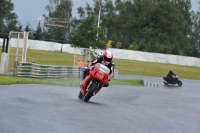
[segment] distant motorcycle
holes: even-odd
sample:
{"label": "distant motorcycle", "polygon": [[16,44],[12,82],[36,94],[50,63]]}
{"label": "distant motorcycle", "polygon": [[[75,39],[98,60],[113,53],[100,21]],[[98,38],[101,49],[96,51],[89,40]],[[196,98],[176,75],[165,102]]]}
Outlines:
{"label": "distant motorcycle", "polygon": [[179,76],[178,75],[174,76],[176,77],[170,78],[166,76],[167,77],[163,77],[163,81],[165,85],[172,84],[179,84],[177,85],[182,86],[182,82],[183,81],[179,80]]}
{"label": "distant motorcycle", "polygon": [[79,93],[78,98],[87,102],[91,99],[90,98],[98,93],[104,85],[108,84],[108,78],[110,71],[111,70],[107,67],[99,63],[95,64],[89,72],[89,73],[82,82],[81,87],[80,85],[81,89]]}

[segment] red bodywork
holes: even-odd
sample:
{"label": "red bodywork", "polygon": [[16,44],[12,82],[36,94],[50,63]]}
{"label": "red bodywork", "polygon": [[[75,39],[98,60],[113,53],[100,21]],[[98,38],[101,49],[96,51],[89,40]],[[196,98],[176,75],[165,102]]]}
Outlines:
{"label": "red bodywork", "polygon": [[[95,63],[93,70],[89,71],[88,71],[87,75],[83,81],[82,80],[81,91],[84,96],[88,93],[87,92],[86,90],[90,82],[90,81],[94,81],[94,79],[96,83],[97,81],[99,85],[97,91],[95,91],[95,93],[93,95],[97,94],[103,86],[104,84],[108,84],[108,78],[110,71],[107,67],[99,63],[97,63],[96,65]],[[104,70],[106,71],[103,71]]]}

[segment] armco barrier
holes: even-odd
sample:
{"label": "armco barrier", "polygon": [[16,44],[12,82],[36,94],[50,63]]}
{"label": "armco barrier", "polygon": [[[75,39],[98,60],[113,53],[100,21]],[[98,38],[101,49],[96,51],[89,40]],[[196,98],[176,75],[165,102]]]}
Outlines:
{"label": "armco barrier", "polygon": [[17,66],[17,76],[24,77],[38,78],[43,79],[50,79],[67,78],[80,78],[80,68],[75,66],[76,67],[68,66],[58,66],[48,65],[44,65],[32,63],[25,62],[27,63],[20,62]]}

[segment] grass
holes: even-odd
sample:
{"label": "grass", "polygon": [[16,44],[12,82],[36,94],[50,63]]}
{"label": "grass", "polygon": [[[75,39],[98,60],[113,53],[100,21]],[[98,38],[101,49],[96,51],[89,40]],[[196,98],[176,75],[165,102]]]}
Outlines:
{"label": "grass", "polygon": [[[69,86],[74,87],[78,87],[80,79],[63,79],[53,80],[41,79],[27,78],[12,76],[6,76],[0,75],[0,85],[4,85],[19,84],[41,84],[52,85]],[[128,85],[139,86],[143,86],[141,82],[139,81],[141,80],[126,80],[114,79],[109,83],[112,85]]]}
{"label": "grass", "polygon": [[166,75],[170,71],[168,70],[173,70],[175,74],[176,74],[181,78],[189,79],[193,79],[200,80],[200,67],[186,66],[177,65],[169,64],[157,63],[147,62],[137,61],[125,60],[115,59],[116,68],[118,69],[119,73],[124,74],[133,74],[138,75],[155,76],[162,77]]}
{"label": "grass", "polygon": [[[185,66],[169,64],[158,63],[146,62],[131,60],[129,60],[113,59],[115,63],[115,68],[119,70],[119,74],[127,74],[140,75],[153,76],[157,76],[162,77],[166,75],[170,69],[174,71],[182,80],[182,78],[189,79],[193,79],[200,80],[200,67]],[[60,65],[63,66],[73,66],[74,54],[47,51],[37,50],[32,50],[28,49],[27,56],[27,62],[31,62],[33,60],[38,64]],[[15,58],[16,57],[10,56],[9,69],[11,71],[13,70],[13,66]],[[11,49],[11,52],[14,53],[14,49]],[[1,51],[1,46],[0,49]]]}
{"label": "grass", "polygon": [[74,86],[78,83],[78,79],[65,79],[53,80],[41,79],[27,78],[12,76],[6,76],[0,75],[0,84],[3,85],[19,84],[43,84],[54,85],[69,86]]}

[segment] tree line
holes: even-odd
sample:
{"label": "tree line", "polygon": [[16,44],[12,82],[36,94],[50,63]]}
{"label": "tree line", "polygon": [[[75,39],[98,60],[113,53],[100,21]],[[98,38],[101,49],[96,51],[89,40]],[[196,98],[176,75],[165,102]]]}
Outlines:
{"label": "tree line", "polygon": [[101,27],[97,28],[97,22],[99,10],[99,0],[94,0],[93,5],[86,3],[85,7],[79,7],[77,10],[79,18],[73,17],[72,11],[73,5],[73,0],[49,0],[49,4],[45,8],[48,12],[47,16],[50,17],[65,18],[68,12],[70,16],[70,32],[68,33],[65,28],[47,27],[45,31],[42,31],[42,27],[39,23],[36,31],[31,30],[28,25],[23,30],[17,20],[17,16],[13,11],[14,5],[9,0],[0,0],[0,17],[3,21],[0,21],[0,32],[8,32],[11,30],[19,31],[24,30],[31,32],[30,39],[42,40],[47,39],[62,40],[66,43],[70,43],[73,46],[84,47],[88,47],[90,46],[103,49],[107,47],[126,49],[150,52],[171,54],[187,56],[200,57],[200,12],[191,10],[191,0],[104,0],[101,7],[100,26]]}

